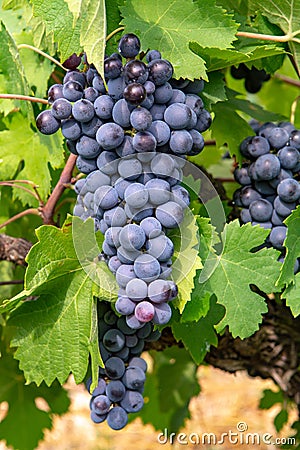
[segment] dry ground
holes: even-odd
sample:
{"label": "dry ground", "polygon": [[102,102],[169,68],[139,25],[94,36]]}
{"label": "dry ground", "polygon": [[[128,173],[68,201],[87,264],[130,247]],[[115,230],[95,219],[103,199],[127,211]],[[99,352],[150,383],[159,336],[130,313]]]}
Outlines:
{"label": "dry ground", "polygon": [[[210,367],[200,367],[198,374],[202,389],[201,395],[191,401],[191,419],[187,420],[183,431],[188,434],[195,433],[200,435],[205,432],[215,433],[219,437],[230,430],[235,433],[238,422],[245,422],[248,427],[247,432],[263,434],[268,433],[278,436],[275,431],[273,424],[273,418],[279,410],[276,406],[269,410],[258,410],[258,403],[263,389],[274,388],[273,383],[269,380],[263,381],[259,379],[249,378],[246,373],[231,375]],[[273,450],[275,446],[261,443],[260,445],[231,444],[227,441],[222,445],[196,445],[191,443],[184,445],[177,442],[172,446],[168,443],[164,445],[158,443],[157,437],[158,433],[149,425],[144,426],[139,419],[135,421],[120,432],[113,432],[106,424],[94,425],[89,418],[89,395],[82,386],[76,386],[71,379],[66,385],[72,401],[70,412],[60,418],[55,418],[53,431],[46,432],[46,440],[40,444],[37,450],[166,450],[193,449],[220,450],[243,449],[260,450],[264,449]],[[279,436],[286,437],[291,433],[287,425]],[[5,446],[0,444],[0,450],[7,450]],[[291,423],[297,416],[294,414]]]}

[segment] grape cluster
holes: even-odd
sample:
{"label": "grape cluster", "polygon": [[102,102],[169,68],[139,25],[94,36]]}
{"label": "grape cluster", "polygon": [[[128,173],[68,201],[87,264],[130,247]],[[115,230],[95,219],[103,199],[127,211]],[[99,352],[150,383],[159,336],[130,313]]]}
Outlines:
{"label": "grape cluster", "polygon": [[253,66],[250,70],[244,63],[240,63],[238,67],[232,66],[230,70],[232,77],[236,79],[245,79],[244,83],[246,91],[250,93],[257,93],[261,88],[264,82],[270,80],[270,75],[263,69],[259,70]]}
{"label": "grape cluster", "polygon": [[[281,251],[280,261],[284,260],[285,250],[283,244],[286,237],[287,228],[283,221],[287,218],[300,202],[300,185],[298,181],[300,166],[300,132],[290,122],[282,122],[277,125],[269,122],[261,125],[254,122],[252,126],[257,136],[249,136],[240,144],[240,151],[247,160],[241,167],[235,169],[234,174],[235,179],[242,187],[234,192],[234,203],[241,208],[240,219],[242,223],[250,222],[254,225],[259,225],[266,229],[270,229],[270,233],[264,245],[273,247]],[[299,265],[297,260],[294,267],[296,272]]]}
{"label": "grape cluster", "polygon": [[[147,368],[147,362],[139,356],[143,350],[145,342],[153,341],[158,339],[161,334],[157,331],[153,331],[153,326],[149,323],[143,325],[140,329],[136,331],[129,327],[123,317],[118,317],[107,302],[98,302],[98,315],[99,345],[102,358],[105,366],[104,369],[100,369],[98,384],[91,394],[92,396],[90,403],[91,417],[92,421],[96,423],[101,423],[107,420],[108,425],[115,430],[120,430],[127,424],[128,418],[128,413],[138,412],[142,409],[144,402],[142,394],[144,389],[145,375]],[[91,380],[90,378],[87,383],[88,390],[90,390]]]}
{"label": "grape cluster", "polygon": [[180,183],[187,155],[197,155],[204,147],[204,140],[201,133],[210,126],[211,117],[198,94],[204,87],[203,80],[176,80],[172,78],[173,68],[170,62],[162,58],[158,50],[150,50],[146,55],[146,63],[139,59],[140,45],[138,37],[132,34],[122,36],[119,45],[119,53],[114,53],[104,60],[105,83],[93,66],[88,66],[86,72],[70,71],[65,76],[62,85],[54,85],[49,89],[48,100],[52,109],[41,112],[36,121],[38,129],[45,134],[55,133],[60,127],[70,151],[77,155],[77,168],[88,176],[75,184],[75,190],[78,195],[73,214],[85,220],[89,217],[94,217],[96,231],[100,230],[105,236],[102,249],[109,268],[115,275],[120,289],[116,307],[119,314],[126,316],[127,324],[133,329],[138,329],[148,322],[161,325],[165,324],[171,319],[171,309],[168,303],[177,296],[177,286],[170,278],[174,246],[166,231],[179,226],[184,216],[184,210],[189,204],[189,193]]}

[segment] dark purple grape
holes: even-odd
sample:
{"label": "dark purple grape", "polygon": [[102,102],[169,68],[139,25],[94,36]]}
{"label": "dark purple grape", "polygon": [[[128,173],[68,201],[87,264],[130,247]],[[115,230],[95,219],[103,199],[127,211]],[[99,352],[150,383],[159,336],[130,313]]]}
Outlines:
{"label": "dark purple grape", "polygon": [[36,125],[38,129],[42,134],[49,135],[53,134],[59,130],[61,122],[54,117],[51,111],[52,110],[47,110],[43,111],[37,116],[36,121]]}
{"label": "dark purple grape", "polygon": [[59,98],[63,98],[63,85],[61,84],[55,84],[51,86],[48,91],[48,103],[51,104],[56,100]]}
{"label": "dark purple grape", "polygon": [[140,50],[140,42],[139,38],[135,35],[131,33],[125,35],[120,39],[118,49],[121,55],[125,58],[133,58],[138,55],[138,54]]}
{"label": "dark purple grape", "polygon": [[113,79],[119,77],[121,73],[122,69],[122,62],[119,58],[115,57],[109,57],[104,60],[104,72],[105,78],[109,79]]}
{"label": "dark purple grape", "polygon": [[139,105],[146,99],[147,95],[146,91],[143,85],[139,83],[130,83],[130,84],[126,86],[123,92],[124,97],[130,104],[135,105]]}
{"label": "dark purple grape", "polygon": [[77,68],[81,63],[81,56],[77,55],[75,54],[77,53],[73,53],[69,58],[65,60],[62,64],[65,68],[69,70],[73,70]]}
{"label": "dark purple grape", "polygon": [[151,61],[148,65],[149,71],[149,80],[151,81],[157,86],[163,85],[165,83],[172,77],[173,73],[173,67],[169,61],[162,59],[156,59]]}
{"label": "dark purple grape", "polygon": [[130,83],[134,82],[144,84],[146,81],[148,77],[148,68],[145,64],[144,62],[137,60],[131,60],[125,65],[123,70],[125,82]]}

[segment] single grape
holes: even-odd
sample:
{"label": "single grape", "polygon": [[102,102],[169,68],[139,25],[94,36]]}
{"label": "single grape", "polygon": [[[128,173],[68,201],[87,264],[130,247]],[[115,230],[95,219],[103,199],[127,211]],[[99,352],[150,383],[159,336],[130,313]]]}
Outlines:
{"label": "single grape", "polygon": [[197,155],[204,149],[204,145],[205,145],[204,139],[200,132],[194,129],[190,129],[189,132],[192,138],[193,143],[192,146],[191,150],[190,150],[186,153],[191,156]]}
{"label": "single grape", "polygon": [[139,321],[144,323],[149,322],[153,319],[155,310],[154,311],[154,306],[148,301],[140,301],[136,306],[134,314]]}
{"label": "single grape", "polygon": [[79,139],[81,135],[81,127],[79,123],[76,120],[72,119],[66,119],[61,122],[61,130],[63,135],[66,139],[75,140]]}
{"label": "single grape", "polygon": [[153,320],[153,323],[157,325],[163,325],[167,324],[170,320],[172,315],[172,311],[168,303],[163,303],[155,305],[155,312]]}
{"label": "single grape", "polygon": [[46,110],[44,111],[43,111],[37,116],[36,121],[36,125],[38,129],[42,134],[49,135],[53,134],[59,130],[61,123],[59,120],[54,117],[51,111],[52,110]]}
{"label": "single grape", "polygon": [[272,229],[270,234],[269,237],[270,242],[274,248],[275,248],[282,251],[284,248],[283,244],[286,237],[287,231],[287,230],[286,226],[276,226],[276,227]]}
{"label": "single grape", "polygon": [[104,74],[106,79],[114,79],[119,77],[121,73],[122,69],[122,62],[118,57],[110,56],[104,60]]}
{"label": "single grape", "polygon": [[116,274],[116,280],[119,286],[125,288],[129,281],[135,278],[136,278],[136,276],[134,270],[133,265],[123,264],[117,269]]}
{"label": "single grape", "polygon": [[84,99],[80,99],[74,103],[72,108],[72,112],[74,119],[80,122],[89,122],[94,117],[95,113],[93,103],[88,100]]}
{"label": "single grape", "polygon": [[55,84],[51,86],[48,91],[48,102],[49,104],[53,104],[53,102],[59,98],[63,98],[63,85],[61,84]]}
{"label": "single grape", "polygon": [[288,146],[282,148],[278,151],[277,155],[280,161],[281,165],[282,168],[287,169],[293,170],[296,167],[300,160],[300,154],[298,150],[294,147]]}
{"label": "single grape", "polygon": [[145,186],[149,194],[149,198],[150,202],[154,205],[159,205],[165,203],[170,200],[171,195],[170,192],[170,184],[165,180],[157,178],[153,178],[146,183]]}
{"label": "single grape", "polygon": [[123,92],[126,86],[123,76],[121,74],[121,76],[114,79],[109,79],[107,83],[108,93],[113,100],[116,101],[122,98],[123,98]]}
{"label": "single grape", "polygon": [[264,199],[259,199],[252,202],[251,203],[249,207],[249,211],[253,220],[260,222],[266,222],[270,220],[272,216],[273,208],[271,203]]}
{"label": "single grape", "polygon": [[84,99],[85,99],[93,103],[94,103],[97,98],[98,98],[99,94],[99,92],[93,87],[89,86],[88,88],[84,89]]}
{"label": "single grape", "polygon": [[127,217],[125,212],[122,206],[117,206],[117,207],[104,211],[103,218],[109,227],[122,227],[126,225],[127,221]]}
{"label": "single grape", "polygon": [[118,196],[117,192],[113,187],[106,185],[102,186],[101,186],[95,191],[94,198],[95,204],[102,209],[110,209],[114,207],[118,202]]}
{"label": "single grape", "polygon": [[94,109],[97,116],[101,119],[111,119],[112,117],[112,113],[114,105],[114,101],[112,99],[109,95],[101,95],[95,100],[94,105]]}
{"label": "single grape", "polygon": [[130,104],[135,106],[139,105],[146,99],[147,95],[146,91],[143,85],[139,83],[130,83],[130,84],[126,86],[123,92],[123,95],[125,99]]}
{"label": "single grape", "polygon": [[179,226],[183,219],[183,209],[178,203],[171,201],[168,202],[158,206],[155,213],[157,219],[161,222],[162,226],[166,227],[167,228],[175,228]]}
{"label": "single grape", "polygon": [[146,248],[147,252],[148,253],[154,257],[159,261],[161,262],[165,262],[169,260],[173,255],[174,251],[174,245],[170,238],[169,238],[163,234],[162,234],[157,237],[153,238],[147,240],[146,244]]}
{"label": "single grape", "polygon": [[[132,358],[131,358],[128,365],[131,366],[141,368],[146,374],[147,368],[147,364],[145,360],[143,358],[139,357],[134,357]],[[149,336],[151,332],[151,328],[150,324],[145,324],[145,325],[142,329],[138,330],[137,334],[141,339],[144,335],[144,339],[145,338]],[[147,330],[147,332],[145,335],[145,330]]]}
{"label": "single grape", "polygon": [[288,178],[283,180],[278,184],[277,188],[277,192],[280,199],[288,203],[298,201],[300,198],[300,186],[298,181],[292,178]]}
{"label": "single grape", "polygon": [[135,35],[131,33],[122,36],[121,40],[120,38],[118,49],[121,55],[125,58],[133,58],[138,55],[138,54],[140,50],[140,42],[139,38]]}
{"label": "single grape", "polygon": [[128,158],[124,158],[119,162],[118,169],[119,173],[121,177],[125,179],[125,180],[132,181],[136,179],[140,176],[143,171],[143,169],[142,165],[139,160],[135,159]]}
{"label": "single grape", "polygon": [[175,162],[173,157],[169,155],[160,153],[160,154],[155,155],[150,164],[151,170],[155,175],[162,177],[166,177],[171,176],[172,172],[175,167]]}
{"label": "single grape", "polygon": [[172,286],[168,280],[157,279],[157,280],[151,282],[148,287],[148,296],[150,301],[156,304],[157,303],[167,302],[170,299]]}
{"label": "single grape", "polygon": [[138,131],[144,131],[148,129],[151,126],[152,122],[152,117],[150,112],[145,108],[141,107],[136,107],[131,113],[130,118],[130,122],[133,128],[134,128]]}
{"label": "single grape", "polygon": [[125,372],[125,365],[122,359],[116,356],[111,356],[113,357],[108,358],[105,363],[105,370],[107,375],[110,379],[115,380],[122,378]]}
{"label": "single grape", "polygon": [[79,82],[75,81],[68,81],[68,82],[64,84],[62,90],[64,98],[72,102],[74,102],[82,98],[83,96],[83,88],[81,84]]}
{"label": "single grape", "polygon": [[97,167],[96,163],[94,159],[89,159],[79,156],[78,157],[76,161],[76,165],[79,171],[85,174],[89,174],[97,169]]}
{"label": "single grape", "polygon": [[126,63],[123,69],[123,71],[124,79],[127,84],[135,82],[136,83],[144,84],[147,80],[148,76],[148,68],[144,62],[135,59],[130,61]]}
{"label": "single grape", "polygon": [[130,116],[132,109],[132,108],[125,99],[119,99],[114,105],[112,111],[112,115],[114,122],[120,125],[121,127],[126,128],[130,126]]}
{"label": "single grape", "polygon": [[153,121],[159,120],[163,121],[164,119],[164,114],[166,110],[166,106],[165,105],[157,104],[153,104],[153,106],[149,110],[152,116]]}
{"label": "single grape", "polygon": [[98,130],[103,123],[99,118],[95,116],[91,121],[81,123],[81,125],[82,133],[87,136],[93,138],[95,138]]}
{"label": "single grape", "polygon": [[288,142],[290,137],[288,131],[283,128],[278,127],[274,127],[271,131],[268,137],[268,140],[271,146],[275,149],[280,149],[280,148],[285,146]]}
{"label": "single grape", "polygon": [[91,409],[97,414],[101,415],[106,414],[109,410],[111,405],[111,401],[109,399],[106,395],[101,394],[93,398],[91,404]]}
{"label": "single grape", "polygon": [[161,224],[156,218],[152,217],[147,217],[141,221],[140,225],[144,231],[147,238],[154,238],[160,235],[162,231],[162,227]]}
{"label": "single grape", "polygon": [[192,150],[193,144],[193,139],[190,133],[186,130],[175,130],[177,131],[172,131],[170,139],[170,147],[171,149],[176,155],[187,154]]}
{"label": "single grape", "polygon": [[133,250],[135,249],[129,250],[128,250],[121,246],[119,246],[117,251],[117,255],[120,260],[123,264],[133,264],[135,260],[141,253],[139,250]]}
{"label": "single grape", "polygon": [[162,59],[155,59],[151,61],[150,61],[148,65],[149,73],[149,80],[151,81],[157,86],[163,85],[165,83],[172,77],[173,73],[173,67],[169,61]]}
{"label": "single grape", "polygon": [[150,50],[146,55],[146,59],[148,63],[152,61],[153,60],[157,59],[161,59],[161,53],[157,50]]}
{"label": "single grape", "polygon": [[109,412],[107,416],[107,422],[110,428],[114,430],[118,430],[123,429],[126,425],[128,421],[128,416],[126,412],[122,407],[118,406],[114,406]]}
{"label": "single grape", "polygon": [[148,192],[147,187],[140,183],[135,182],[135,183],[130,184],[126,189],[124,193],[124,199],[127,203],[128,205],[133,207],[136,208],[140,208],[146,205],[147,201],[148,203],[149,196]]}
{"label": "single grape", "polygon": [[110,401],[113,402],[119,402],[124,398],[126,391],[126,389],[123,383],[119,380],[113,380],[108,383],[108,384],[106,388],[106,394]]}
{"label": "single grape", "polygon": [[146,378],[145,373],[140,367],[134,366],[128,366],[126,369],[124,374],[122,380],[127,389],[137,390],[143,387]]}
{"label": "single grape", "polygon": [[119,240],[121,245],[126,249],[130,251],[134,250],[138,250],[141,249],[145,242],[146,237],[143,228],[138,225],[134,224],[127,224],[121,231],[119,235]]}
{"label": "single grape", "polygon": [[296,202],[287,202],[283,200],[278,196],[277,196],[274,201],[274,208],[277,213],[278,214],[284,218],[290,215],[291,211],[296,208]]}
{"label": "single grape", "polygon": [[51,110],[52,114],[55,118],[59,120],[66,119],[71,115],[72,111],[72,104],[67,100],[63,98],[59,98],[53,102]]}
{"label": "single grape", "polygon": [[164,113],[164,119],[167,124],[173,129],[177,130],[186,128],[191,118],[192,114],[192,112],[190,108],[186,105],[182,103],[174,103],[169,106],[166,109]]}
{"label": "single grape", "polygon": [[115,304],[116,311],[121,314],[124,315],[128,315],[133,313],[135,309],[136,305],[136,303],[129,299],[129,297],[122,295],[123,296],[119,296]]}
{"label": "single grape", "polygon": [[147,296],[147,290],[148,290],[146,282],[138,278],[133,278],[127,283],[126,288],[126,295],[132,300],[138,302],[144,300]]}
{"label": "single grape", "polygon": [[86,84],[86,78],[85,73],[77,71],[78,70],[73,70],[67,72],[63,79],[63,84],[66,85],[66,83],[71,82],[69,81],[74,81],[78,83],[84,88]]}
{"label": "single grape", "polygon": [[81,156],[88,159],[92,159],[97,158],[100,152],[100,147],[97,141],[94,139],[84,135],[78,139],[76,146],[76,150],[80,156]]}
{"label": "single grape", "polygon": [[124,138],[124,131],[118,124],[112,123],[104,123],[98,130],[96,134],[96,139],[102,148],[106,150],[110,150],[114,149],[119,146],[122,142]]}
{"label": "single grape", "polygon": [[251,141],[247,147],[248,152],[251,157],[256,158],[265,154],[269,153],[270,149],[270,147],[269,143],[267,139],[261,136],[256,136],[251,139]]}
{"label": "single grape", "polygon": [[134,265],[134,270],[137,277],[147,282],[148,283],[158,278],[160,274],[161,269],[160,268],[160,264],[156,258],[149,254],[144,253],[136,258]]}
{"label": "single grape", "polygon": [[131,413],[135,413],[139,411],[143,408],[144,402],[143,396],[138,392],[133,390],[126,390],[126,392],[123,398],[120,403],[121,407],[123,407],[126,412]]}
{"label": "single grape", "polygon": [[195,129],[201,133],[207,130],[210,126],[212,122],[212,118],[210,114],[207,110],[203,109],[199,115],[198,118],[197,123],[195,127]]}
{"label": "single grape", "polygon": [[132,141],[133,149],[137,152],[154,152],[156,148],[157,142],[155,138],[151,132],[149,131],[138,131],[134,136]]}
{"label": "single grape", "polygon": [[104,379],[103,378],[99,378],[98,383],[96,387],[92,392],[91,394],[94,398],[95,397],[99,395],[105,394],[106,388],[106,383]]}

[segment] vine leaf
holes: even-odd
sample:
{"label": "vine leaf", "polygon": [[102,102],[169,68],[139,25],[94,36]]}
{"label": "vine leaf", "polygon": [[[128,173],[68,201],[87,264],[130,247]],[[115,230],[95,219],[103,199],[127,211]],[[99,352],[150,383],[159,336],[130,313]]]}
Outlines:
{"label": "vine leaf", "polygon": [[[157,430],[171,430],[176,433],[184,423],[184,420],[190,416],[189,409],[189,403],[192,397],[198,395],[200,391],[196,373],[197,367],[190,357],[189,353],[184,350],[176,347],[172,347],[164,350],[164,352],[156,352],[152,354],[153,360],[153,369],[151,373],[147,373],[144,396],[150,399],[144,406],[139,415],[144,423],[150,423]],[[165,395],[160,395],[162,391]]]}
{"label": "vine leaf", "polygon": [[216,303],[216,299],[215,296],[211,296],[209,310],[205,317],[200,318],[199,321],[187,322],[181,323],[180,320],[172,322],[172,331],[174,336],[177,341],[182,341],[182,342],[191,355],[196,364],[200,364],[209,350],[211,345],[217,346],[218,342],[218,338],[214,326],[216,324],[221,320],[224,315],[224,307]]}
{"label": "vine leaf", "polygon": [[[23,161],[23,167],[19,173],[17,178],[33,181],[39,188],[39,193],[44,200],[50,192],[51,178],[49,168],[47,163],[49,162],[53,168],[61,167],[64,161],[62,150],[62,137],[60,133],[46,137],[34,132],[28,125],[27,119],[20,113],[15,113],[10,116],[4,117],[3,122],[7,128],[0,132],[1,161],[0,168],[0,179],[4,180],[13,177],[19,163]],[[16,189],[15,196],[21,200],[23,204],[32,204],[33,199],[30,195],[23,191]]]}
{"label": "vine leaf", "polygon": [[172,278],[178,286],[179,296],[173,303],[182,312],[186,304],[190,299],[192,291],[194,287],[194,278],[198,269],[202,268],[202,264],[199,255],[199,239],[197,222],[195,217],[188,208],[185,211],[184,219],[179,228],[177,228],[168,233],[168,237],[170,237],[174,245],[174,256],[175,260],[172,267]]}
{"label": "vine leaf", "polygon": [[295,277],[294,282],[288,285],[284,292],[283,291],[282,297],[286,299],[286,305],[289,306],[294,317],[297,317],[300,313],[300,302],[299,298],[300,282],[300,273],[298,273]]}
{"label": "vine leaf", "polygon": [[74,24],[74,20],[72,12],[70,11],[67,3],[63,0],[54,0],[50,2],[47,0],[32,0],[33,10],[34,16],[38,16],[45,24],[48,34],[53,33],[54,40],[57,42],[62,61],[66,60],[71,55],[74,53],[80,53],[82,48],[80,44],[80,37],[81,21],[79,20]]}
{"label": "vine leaf", "polygon": [[106,15],[105,0],[89,0],[86,2],[82,2],[81,15],[82,15],[80,35],[80,43],[86,53],[88,61],[93,63],[104,80],[104,67],[103,65],[105,56],[106,38]]}
{"label": "vine leaf", "polygon": [[[285,34],[290,36],[289,46],[297,65],[298,73],[300,76],[300,18],[299,14],[300,4],[300,0],[265,0],[263,3],[257,0],[251,0],[249,4],[252,11],[259,10],[261,14],[265,16],[268,20],[281,28]],[[299,41],[294,41],[294,37]]]}
{"label": "vine leaf", "polygon": [[[94,224],[92,218],[83,223],[79,218],[73,217],[76,231],[72,233],[71,218],[69,217],[61,230],[51,226],[42,226],[37,231],[38,243],[33,246],[27,257],[28,267],[25,278],[25,291],[3,304],[2,310],[14,310],[8,323],[14,330],[11,346],[17,347],[15,356],[20,362],[20,367],[24,372],[27,382],[34,382],[38,385],[44,380],[48,386],[57,378],[61,383],[65,382],[71,371],[77,383],[82,382],[87,370],[90,356],[91,356],[93,378],[97,378],[98,366],[102,364],[99,352],[96,311],[96,304],[93,295],[106,300],[115,299],[117,290],[116,283],[104,262],[98,262],[99,244],[103,238],[94,236]],[[76,241],[79,231],[82,241],[82,249]],[[77,253],[83,258],[83,247],[85,247],[85,259],[78,260]],[[80,248],[77,252],[76,244]]]}
{"label": "vine leaf", "polygon": [[[22,373],[18,368],[18,362],[8,355],[2,357],[0,369],[0,402],[8,402],[9,408],[7,414],[0,422],[0,437],[6,441],[7,445],[17,449],[32,450],[38,447],[38,442],[44,438],[44,429],[51,429],[53,416],[55,413],[61,415],[67,411],[70,403],[70,401],[65,390],[56,382],[50,388],[42,384],[38,389],[35,384],[25,385],[25,380]],[[49,411],[40,410],[35,401],[38,397],[45,399],[49,407]],[[18,424],[18,432],[16,432],[16,424]]]}
{"label": "vine leaf", "polygon": [[287,226],[287,234],[286,239],[284,244],[287,249],[285,258],[281,268],[280,275],[277,284],[280,288],[295,282],[294,267],[296,259],[300,256],[300,207],[296,207],[298,208],[292,212],[289,217],[284,221]]}
{"label": "vine leaf", "polygon": [[[2,21],[0,21],[0,58],[1,62],[0,77],[0,85],[4,93],[16,93],[24,95],[30,95],[30,90],[25,75],[24,70],[16,44],[11,35],[10,35]],[[15,107],[20,108],[24,115],[27,116],[29,121],[33,121],[33,112],[31,104],[28,102],[23,102],[15,100],[13,101],[5,101],[1,100],[1,105],[0,109],[5,111],[7,113],[13,109],[12,105],[15,105]]]}
{"label": "vine leaf", "polygon": [[207,80],[205,60],[191,52],[189,46],[191,42],[195,42],[204,47],[224,49],[232,47],[238,25],[221,7],[216,6],[215,1],[204,0],[200,2],[173,0],[142,2],[138,0],[127,0],[124,6],[120,7],[126,32],[136,32],[140,38],[145,51],[150,48],[164,48],[163,57],[171,61],[174,67],[176,78],[182,77],[190,79],[201,78]]}
{"label": "vine leaf", "polygon": [[[255,332],[261,322],[263,313],[267,312],[267,306],[263,298],[251,290],[251,285],[255,285],[262,291],[268,293],[275,292],[275,283],[279,274],[280,264],[277,260],[279,252],[273,249],[263,249],[254,253],[250,250],[261,245],[269,232],[258,226],[247,224],[240,227],[238,219],[225,226],[222,236],[224,248],[220,256],[211,252],[207,258],[213,262],[217,260],[218,264],[209,279],[200,285],[199,298],[211,293],[216,295],[219,304],[223,305],[226,310],[225,316],[217,326],[218,332],[228,325],[233,337],[246,338]],[[189,320],[192,317],[190,313]]]}

